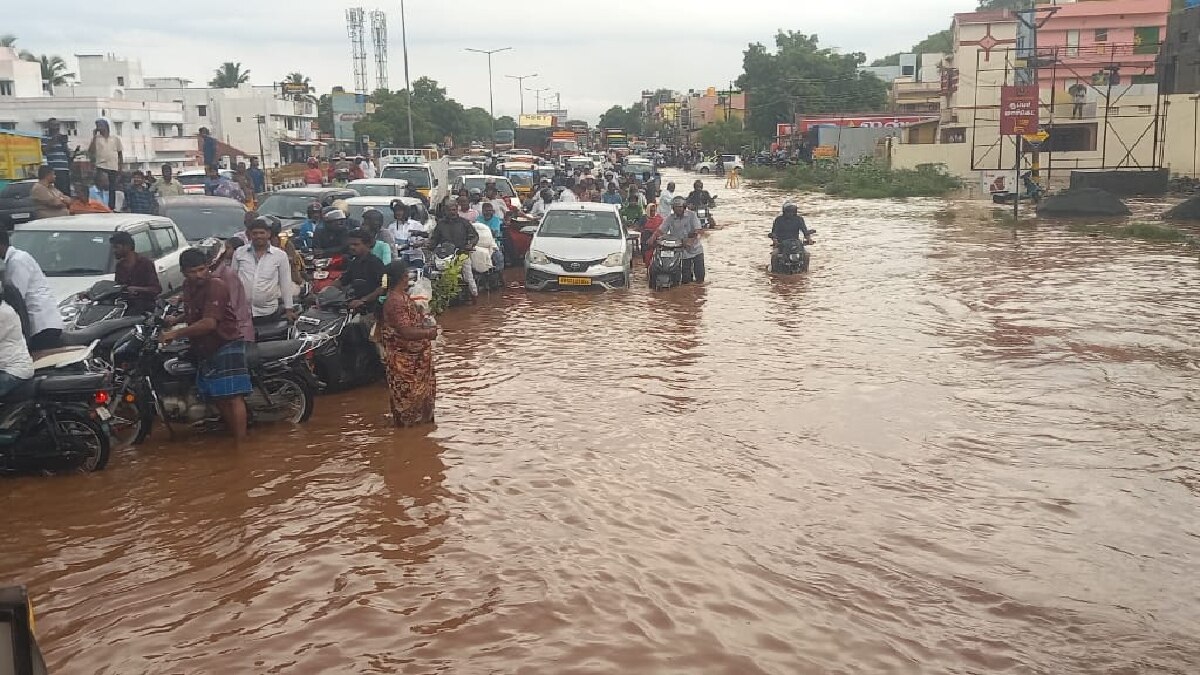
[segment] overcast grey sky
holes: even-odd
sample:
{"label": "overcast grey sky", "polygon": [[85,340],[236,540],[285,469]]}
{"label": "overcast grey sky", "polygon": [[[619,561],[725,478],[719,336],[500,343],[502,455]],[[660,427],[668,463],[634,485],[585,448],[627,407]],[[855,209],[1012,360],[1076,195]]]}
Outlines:
{"label": "overcast grey sky", "polygon": [[[952,13],[974,9],[975,0],[843,0],[835,2],[808,0],[611,0],[584,4],[567,0],[407,0],[410,76],[433,76],[463,105],[488,108],[486,57],[466,52],[464,48],[514,48],[493,57],[496,114],[517,114],[519,104],[517,83],[503,76],[539,73],[524,86],[552,88],[572,115],[592,121],[613,103],[629,105],[643,90],[663,87],[681,90],[725,85],[741,73],[742,52],[750,41],[770,44],[778,28],[819,34],[823,45],[867,53],[872,58],[907,48],[931,32],[949,25]],[[221,61],[240,61],[255,84],[271,84],[294,70],[307,74],[321,93],[338,84],[353,89],[352,66],[344,16],[345,8],[383,9],[389,17],[390,88],[403,88],[399,0],[212,0],[184,3],[104,2],[58,0],[53,13],[64,21],[48,20],[46,11],[7,11],[0,32],[17,34],[19,48],[64,56],[73,67],[72,54],[109,52],[141,60],[146,76],[182,76],[204,85]],[[368,40],[368,72],[374,89],[373,58]],[[526,113],[534,108],[533,92],[526,92]]]}

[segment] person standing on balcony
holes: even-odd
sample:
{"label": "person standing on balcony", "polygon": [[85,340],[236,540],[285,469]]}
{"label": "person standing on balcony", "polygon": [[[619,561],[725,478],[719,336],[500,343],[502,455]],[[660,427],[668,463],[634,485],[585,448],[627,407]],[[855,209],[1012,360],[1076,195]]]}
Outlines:
{"label": "person standing on balcony", "polygon": [[1084,107],[1087,88],[1083,81],[1078,81],[1068,89],[1068,94],[1071,96],[1073,105],[1071,119],[1083,119],[1084,115]]}

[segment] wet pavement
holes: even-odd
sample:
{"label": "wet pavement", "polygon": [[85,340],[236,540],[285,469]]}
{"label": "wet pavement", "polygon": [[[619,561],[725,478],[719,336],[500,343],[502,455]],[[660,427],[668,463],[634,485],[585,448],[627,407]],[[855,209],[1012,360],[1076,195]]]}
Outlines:
{"label": "wet pavement", "polygon": [[0,580],[27,583],[35,599],[40,639],[55,673],[1196,673],[1200,668],[1196,582],[1200,575],[1200,404],[1200,274],[1195,253],[1181,246],[1087,237],[1052,223],[1007,228],[985,207],[929,199],[898,202],[798,198],[819,240],[808,275],[777,279],[767,275],[767,232],[783,196],[751,188],[735,192],[717,187],[720,230],[706,235],[709,283],[651,294],[639,265],[636,288],[624,293],[528,295],[517,287],[445,317],[446,341],[438,354],[439,410],[436,429],[393,431],[382,386],[322,398],[309,425],[260,432],[238,452],[211,437],[168,442],[160,429],[145,446],[117,453],[107,470],[97,475],[3,480],[0,506],[9,521],[0,544]]}

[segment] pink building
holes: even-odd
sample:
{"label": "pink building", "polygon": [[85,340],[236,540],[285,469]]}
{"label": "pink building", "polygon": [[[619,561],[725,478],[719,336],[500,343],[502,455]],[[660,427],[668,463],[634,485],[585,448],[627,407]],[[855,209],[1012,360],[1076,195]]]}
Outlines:
{"label": "pink building", "polygon": [[[1107,74],[1111,67],[1117,67],[1121,84],[1153,84],[1155,80],[1155,60],[1165,32],[1171,0],[1082,0],[1072,3],[1059,5],[1056,12],[1037,33],[1039,53],[1043,61],[1054,57],[1058,63],[1053,66],[1043,65],[1039,70],[1042,88],[1049,87],[1053,77],[1053,88],[1062,92],[1077,82],[1094,85],[1107,84]],[[1047,9],[1043,4],[1039,9],[1039,16]]]}

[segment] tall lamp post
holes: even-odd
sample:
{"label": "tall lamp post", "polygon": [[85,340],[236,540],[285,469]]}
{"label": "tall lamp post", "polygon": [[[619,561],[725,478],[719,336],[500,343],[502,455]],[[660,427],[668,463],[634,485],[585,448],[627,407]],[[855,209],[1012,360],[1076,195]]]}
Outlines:
{"label": "tall lamp post", "polygon": [[405,0],[400,0],[402,39],[402,45],[404,69],[406,100],[406,106],[409,148],[415,147],[414,134],[412,119],[411,108],[412,95],[411,94],[411,86],[409,80],[409,66],[406,35]]}
{"label": "tall lamp post", "polygon": [[266,121],[266,117],[260,114],[255,116],[258,135],[258,141],[260,153],[260,163],[264,170],[266,166],[262,132],[262,128]]}
{"label": "tall lamp post", "polygon": [[536,110],[541,110],[541,92],[549,91],[552,87],[543,87],[541,88],[527,88],[527,90],[534,92],[535,96],[535,100]]}
{"label": "tall lamp post", "polygon": [[517,76],[511,75],[505,75],[505,77],[517,80],[520,104],[520,114],[524,115],[523,104],[523,80],[529,78],[537,77],[536,73],[533,74]]}
{"label": "tall lamp post", "polygon": [[495,132],[494,99],[493,87],[492,64],[492,55],[501,52],[512,49],[509,47],[489,50],[484,50],[472,48],[466,48],[466,51],[483,54],[487,55],[488,66],[489,88],[489,112],[492,136],[494,140]]}

